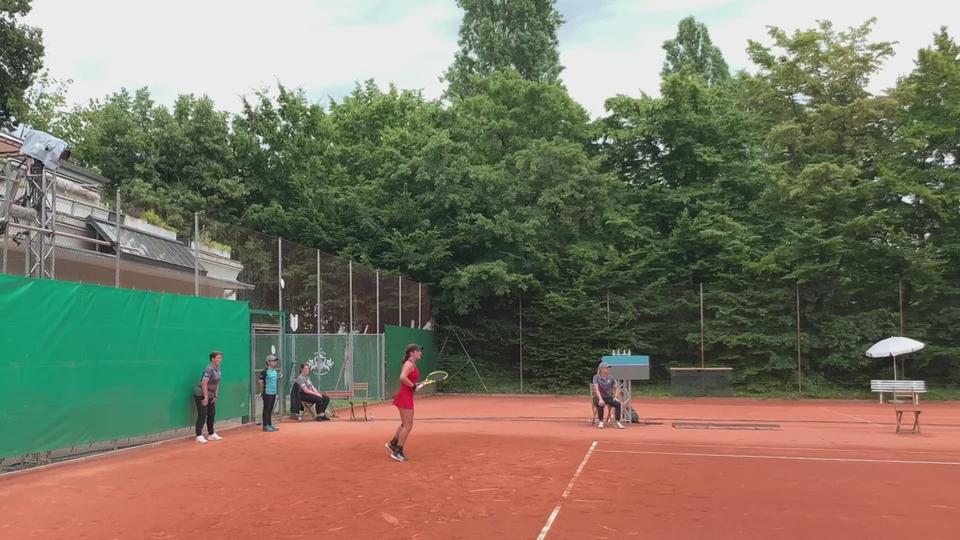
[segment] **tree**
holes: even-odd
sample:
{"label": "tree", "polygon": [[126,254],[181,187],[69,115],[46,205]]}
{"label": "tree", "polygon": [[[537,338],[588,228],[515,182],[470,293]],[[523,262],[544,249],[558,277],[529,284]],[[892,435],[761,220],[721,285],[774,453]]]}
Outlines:
{"label": "tree", "polygon": [[929,254],[917,248],[904,233],[898,208],[905,204],[902,181],[884,171],[884,156],[896,152],[889,121],[898,109],[894,98],[873,95],[865,88],[870,78],[893,52],[891,44],[869,40],[873,20],[837,33],[829,22],[790,35],[778,28],[770,28],[773,48],[752,41],[747,50],[759,70],[752,86],[751,107],[762,111],[769,123],[764,150],[765,171],[769,177],[757,208],[767,217],[762,225],[766,253],[756,264],[757,271],[782,287],[798,285],[800,289],[806,352],[813,370],[830,379],[868,378],[874,365],[862,356],[862,345],[896,332],[897,281],[901,276],[922,272],[930,263]]}
{"label": "tree", "polygon": [[102,99],[93,100],[86,105],[75,107],[54,133],[70,142],[73,150],[72,158],[80,164],[91,167],[111,181],[110,190],[129,180],[140,179],[153,186],[159,182],[159,176],[156,170],[158,152],[153,130],[157,108],[147,88],[141,88],[132,93],[125,88]]}
{"label": "tree", "polygon": [[68,119],[67,110],[66,92],[71,80],[59,80],[51,78],[48,72],[44,70],[35,80],[33,84],[24,95],[22,103],[23,107],[17,118],[18,122],[30,126],[31,128],[47,132],[54,132],[65,133],[68,128],[62,124]]}
{"label": "tree", "polygon": [[559,62],[557,31],[564,19],[555,8],[555,0],[457,0],[458,6],[465,11],[459,34],[459,49],[452,64],[444,76],[449,83],[447,94],[451,96],[466,96],[475,93],[474,78],[488,75],[498,70],[515,69],[524,80],[546,83],[558,82],[562,67]]}
{"label": "tree", "polygon": [[33,82],[35,74],[41,69],[44,51],[41,30],[19,23],[17,19],[27,14],[31,10],[30,0],[3,0],[0,4],[0,128],[7,127],[18,123],[17,117],[25,112],[27,108],[24,98],[25,93]]}
{"label": "tree", "polygon": [[893,93],[899,104],[892,138],[900,145],[886,156],[887,174],[896,179],[901,199],[911,203],[892,205],[904,233],[916,251],[932,253],[935,265],[923,273],[913,271],[906,279],[908,322],[906,332],[936,346],[910,365],[928,375],[946,380],[955,380],[960,374],[960,347],[956,347],[955,330],[960,321],[960,212],[960,136],[960,46],[943,28],[935,35],[933,45],[919,51],[913,72],[900,79]]}
{"label": "tree", "polygon": [[667,52],[661,75],[666,76],[686,70],[699,75],[704,79],[707,85],[716,85],[730,78],[729,69],[721,51],[713,44],[705,25],[696,21],[694,17],[690,16],[683,19],[679,23],[676,37],[663,43],[662,48]]}
{"label": "tree", "polygon": [[246,206],[247,188],[239,176],[230,138],[229,114],[216,110],[210,98],[185,95],[178,98],[172,111],[154,102],[148,90],[143,87],[132,94],[125,89],[63,115],[53,127],[56,134],[71,142],[75,160],[98,171],[110,180],[109,190],[121,189],[126,208],[154,212],[168,224],[182,232],[188,232],[193,226],[192,213],[201,210],[214,219],[234,220]]}

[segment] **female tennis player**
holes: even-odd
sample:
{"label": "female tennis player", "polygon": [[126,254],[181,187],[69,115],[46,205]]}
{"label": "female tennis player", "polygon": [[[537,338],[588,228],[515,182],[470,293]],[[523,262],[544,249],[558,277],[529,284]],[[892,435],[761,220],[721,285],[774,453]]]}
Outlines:
{"label": "female tennis player", "polygon": [[414,414],[414,393],[418,389],[419,371],[416,365],[421,356],[421,347],[416,344],[411,344],[406,347],[399,379],[400,387],[392,403],[397,407],[401,417],[401,424],[392,440],[386,444],[392,458],[400,462],[407,460],[403,450],[406,441],[413,426]]}

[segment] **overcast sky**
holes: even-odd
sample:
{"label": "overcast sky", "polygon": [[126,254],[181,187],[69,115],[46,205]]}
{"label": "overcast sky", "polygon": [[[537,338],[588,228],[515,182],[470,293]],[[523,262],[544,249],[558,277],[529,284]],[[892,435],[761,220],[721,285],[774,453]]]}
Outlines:
{"label": "overcast sky", "polygon": [[[45,65],[56,79],[72,79],[68,99],[79,104],[123,88],[149,87],[156,100],[170,105],[179,93],[208,94],[224,110],[239,111],[240,96],[277,83],[303,88],[312,99],[340,98],[352,89],[355,82],[372,78],[382,85],[392,82],[401,88],[422,89],[427,97],[438,97],[444,89],[439,78],[453,59],[462,14],[452,0],[250,0],[33,0],[33,10],[25,21],[42,29],[46,48]],[[940,25],[951,25],[951,36],[960,37],[960,1],[934,0],[790,0],[558,0],[557,7],[566,20],[559,33],[564,82],[573,96],[594,116],[602,115],[604,99],[617,94],[657,93],[664,54],[660,44],[674,35],[678,21],[689,14],[707,24],[715,44],[720,47],[732,69],[750,68],[745,52],[747,39],[766,40],[766,25],[791,29],[812,27],[817,19],[829,19],[839,28],[856,25],[873,16],[878,17],[874,39],[896,41],[896,55],[870,86],[877,92],[894,85],[897,77],[911,70],[917,49],[928,46]]]}

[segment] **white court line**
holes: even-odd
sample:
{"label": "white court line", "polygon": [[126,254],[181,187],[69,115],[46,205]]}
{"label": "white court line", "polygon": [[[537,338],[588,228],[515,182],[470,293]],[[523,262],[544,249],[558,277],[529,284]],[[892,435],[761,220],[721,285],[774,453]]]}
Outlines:
{"label": "white court line", "polygon": [[663,443],[645,442],[635,442],[627,441],[605,440],[604,444],[622,445],[673,447],[704,448],[774,450],[849,452],[893,451],[897,453],[910,454],[937,455],[952,454],[956,453],[947,450],[933,451],[922,451],[891,449],[852,449],[821,447],[789,447],[767,446],[730,445],[714,444]]}
{"label": "white court line", "polygon": [[880,427],[880,424],[875,423],[854,415],[850,415],[842,412],[827,408],[823,408],[826,410],[838,414],[866,423],[870,424],[877,427]]}
{"label": "white court line", "polygon": [[561,496],[561,500],[552,511],[540,533],[536,540],[544,540],[556,518],[564,501],[569,495],[575,482],[581,473],[597,445],[597,441],[593,441],[587,452]]}
{"label": "white court line", "polygon": [[653,455],[730,458],[757,459],[787,460],[831,462],[849,462],[868,463],[901,464],[942,465],[960,465],[960,462],[905,460],[894,460],[851,458],[814,457],[804,456],[775,456],[765,455],[731,454],[698,453],[680,452],[636,451],[605,450],[600,450],[596,452],[609,453],[636,454]]}

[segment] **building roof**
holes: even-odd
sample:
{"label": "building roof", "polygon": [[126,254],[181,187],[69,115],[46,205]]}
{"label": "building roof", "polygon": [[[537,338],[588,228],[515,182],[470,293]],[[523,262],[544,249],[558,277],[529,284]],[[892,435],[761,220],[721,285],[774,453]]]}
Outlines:
{"label": "building roof", "polygon": [[[137,259],[152,264],[164,266],[174,269],[194,272],[195,264],[194,253],[184,244],[178,241],[164,238],[129,228],[121,228],[120,247],[123,257]],[[116,243],[116,224],[94,218],[90,216],[87,220],[101,238],[112,243]],[[200,275],[206,275],[207,271],[200,263]]]}
{"label": "building roof", "polygon": [[19,154],[19,150],[20,146],[13,141],[12,138],[5,137],[0,134],[0,157],[15,155]]}

